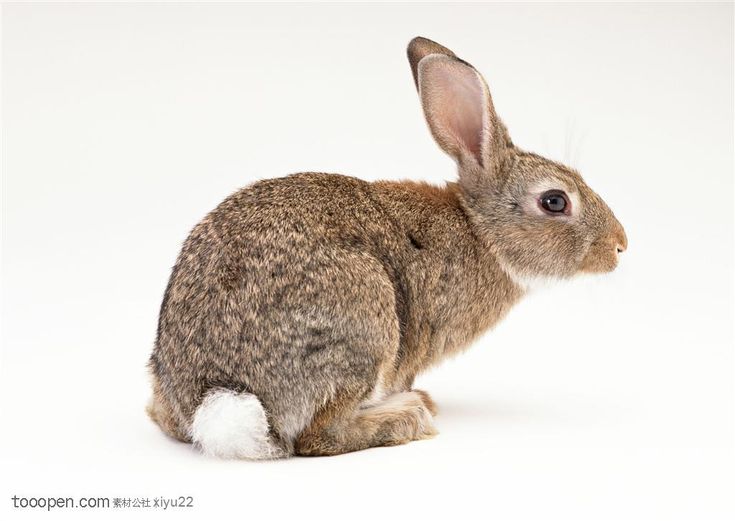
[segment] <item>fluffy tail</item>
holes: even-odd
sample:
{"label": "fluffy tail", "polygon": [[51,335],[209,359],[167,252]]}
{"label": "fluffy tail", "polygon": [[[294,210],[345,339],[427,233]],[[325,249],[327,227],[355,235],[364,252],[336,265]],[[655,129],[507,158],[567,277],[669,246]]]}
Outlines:
{"label": "fluffy tail", "polygon": [[288,456],[285,450],[274,443],[269,433],[269,426],[264,408],[256,396],[245,392],[239,393],[225,389],[214,389],[207,394],[195,413],[190,430],[191,439],[206,454],[223,458],[231,458],[256,460],[281,458]]}

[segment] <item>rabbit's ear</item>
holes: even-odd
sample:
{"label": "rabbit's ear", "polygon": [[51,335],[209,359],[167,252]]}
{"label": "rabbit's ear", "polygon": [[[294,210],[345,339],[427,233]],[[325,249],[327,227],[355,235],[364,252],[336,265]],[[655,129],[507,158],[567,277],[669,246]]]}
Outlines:
{"label": "rabbit's ear", "polygon": [[[461,167],[460,172],[472,173],[472,177],[482,176],[481,172],[494,173],[499,167],[506,149],[511,144],[504,126],[494,111],[490,94],[484,79],[471,65],[458,58],[446,48],[422,39],[418,44],[409,44],[409,56],[413,67],[412,55],[421,57],[416,65],[417,84],[425,116],[433,136],[442,149],[455,158]],[[472,179],[476,182],[482,179]]]}
{"label": "rabbit's ear", "polygon": [[418,80],[418,64],[423,58],[431,54],[439,54],[451,57],[457,56],[449,49],[429,39],[421,37],[415,37],[409,44],[407,51],[408,56],[415,84],[417,88],[419,87]]}
{"label": "rabbit's ear", "polygon": [[433,54],[422,59],[419,63],[418,71],[419,93],[426,119],[433,135],[440,147],[461,163],[465,163],[469,158],[482,166],[485,161],[485,144],[488,138],[489,112],[488,97],[484,83],[477,72],[471,67],[454,58]]}

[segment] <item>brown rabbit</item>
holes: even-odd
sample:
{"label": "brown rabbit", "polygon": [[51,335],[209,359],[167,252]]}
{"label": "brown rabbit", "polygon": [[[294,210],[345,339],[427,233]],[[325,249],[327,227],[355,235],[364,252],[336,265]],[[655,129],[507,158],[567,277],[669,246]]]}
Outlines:
{"label": "brown rabbit", "polygon": [[227,198],[192,230],[175,265],[162,303],[156,346],[149,362],[154,384],[149,414],[170,436],[196,444],[206,453],[222,457],[259,459],[301,455],[332,455],[378,446],[400,444],[436,435],[431,419],[437,409],[428,394],[411,388],[417,374],[469,345],[477,335],[496,324],[525,293],[527,282],[536,278],[568,278],[580,272],[610,272],[628,243],[623,229],[603,200],[570,168],[515,147],[495,112],[485,80],[473,67],[442,46],[422,37],[409,43],[408,56],[429,128],[439,145],[458,162],[459,180],[441,187],[415,182],[367,182],[342,175],[307,173],[257,182]]}

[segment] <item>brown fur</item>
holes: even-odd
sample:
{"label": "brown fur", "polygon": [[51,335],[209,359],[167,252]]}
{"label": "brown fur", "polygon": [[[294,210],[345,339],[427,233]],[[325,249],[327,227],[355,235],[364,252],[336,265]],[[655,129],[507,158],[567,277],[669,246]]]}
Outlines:
{"label": "brown fur", "polygon": [[171,408],[167,406],[160,385],[160,381],[154,378],[153,385],[153,395],[146,409],[146,411],[151,419],[158,424],[161,429],[171,437],[180,441],[187,441],[187,437],[186,433],[182,431],[179,424],[173,414]]}
{"label": "brown fur", "polygon": [[[616,267],[618,251],[627,247],[624,232],[607,205],[570,169],[515,147],[495,112],[482,76],[447,49],[425,39],[415,39],[409,47],[409,57],[430,128],[442,148],[453,154],[459,166],[459,182],[440,187],[411,181],[370,183],[344,176],[311,172],[258,182],[230,196],[193,229],[177,260],[162,304],[156,345],[150,361],[155,387],[149,413],[166,433],[187,441],[193,415],[208,389],[223,388],[256,395],[267,412],[271,439],[288,454],[328,455],[427,438],[436,433],[430,419],[438,408],[426,392],[412,390],[416,374],[469,346],[475,337],[497,323],[524,294],[523,277],[569,277],[581,271],[606,272]],[[538,214],[532,189],[540,183],[558,183],[578,198],[579,207],[569,218]],[[475,98],[462,100],[464,112],[477,110],[470,122],[484,121],[484,128],[461,127],[447,106],[466,91],[454,89],[451,82],[456,74]],[[376,387],[384,392],[371,402]]]}

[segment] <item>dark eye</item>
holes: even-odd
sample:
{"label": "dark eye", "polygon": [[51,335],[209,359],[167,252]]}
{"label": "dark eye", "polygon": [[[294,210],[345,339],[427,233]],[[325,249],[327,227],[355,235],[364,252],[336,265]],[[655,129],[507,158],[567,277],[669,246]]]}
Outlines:
{"label": "dark eye", "polygon": [[569,201],[567,196],[563,191],[557,190],[552,190],[544,193],[539,199],[539,203],[543,210],[551,214],[568,214],[570,207]]}

